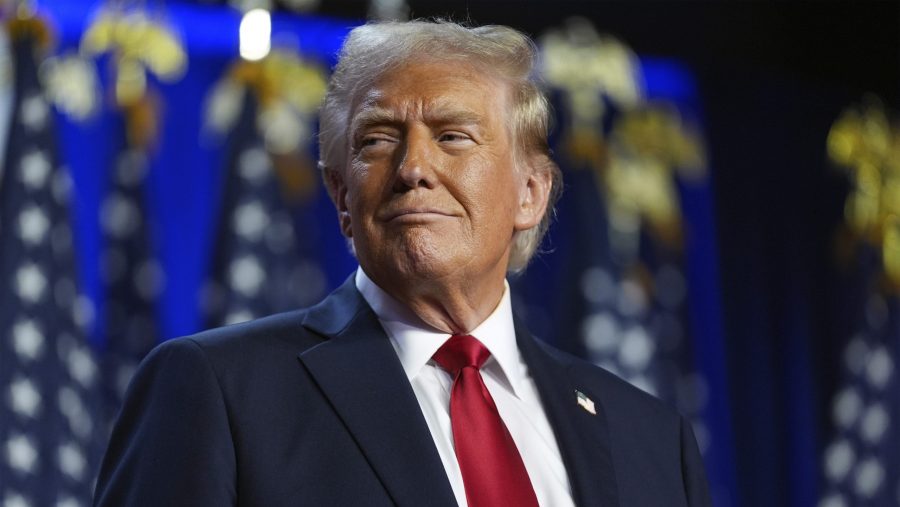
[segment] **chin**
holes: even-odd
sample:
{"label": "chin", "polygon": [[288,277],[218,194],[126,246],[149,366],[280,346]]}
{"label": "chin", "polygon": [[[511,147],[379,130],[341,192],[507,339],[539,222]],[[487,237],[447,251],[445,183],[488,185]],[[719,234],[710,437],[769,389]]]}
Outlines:
{"label": "chin", "polygon": [[403,253],[395,258],[401,264],[397,266],[399,270],[412,278],[421,279],[437,278],[452,272],[453,263],[447,249],[433,244],[427,245],[411,245],[407,248],[403,249]]}
{"label": "chin", "polygon": [[363,245],[357,245],[368,251],[368,255],[359,249],[357,253],[361,262],[366,261],[364,266],[379,273],[384,283],[393,284],[397,282],[409,283],[425,283],[457,273],[472,260],[472,253],[465,250],[467,238],[461,239],[457,231],[440,230],[424,227],[405,227],[402,233],[374,235]]}

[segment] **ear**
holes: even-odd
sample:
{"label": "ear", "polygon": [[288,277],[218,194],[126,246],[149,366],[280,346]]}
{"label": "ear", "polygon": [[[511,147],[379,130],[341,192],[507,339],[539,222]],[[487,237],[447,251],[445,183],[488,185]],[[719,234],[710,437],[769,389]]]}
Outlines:
{"label": "ear", "polygon": [[529,229],[538,225],[543,218],[547,207],[552,186],[552,173],[544,164],[537,162],[526,168],[527,173],[523,177],[519,185],[519,202],[515,224],[517,231]]}
{"label": "ear", "polygon": [[328,193],[337,210],[339,225],[344,236],[348,238],[352,238],[352,225],[351,218],[347,202],[347,188],[342,174],[337,170],[323,166],[322,172]]}

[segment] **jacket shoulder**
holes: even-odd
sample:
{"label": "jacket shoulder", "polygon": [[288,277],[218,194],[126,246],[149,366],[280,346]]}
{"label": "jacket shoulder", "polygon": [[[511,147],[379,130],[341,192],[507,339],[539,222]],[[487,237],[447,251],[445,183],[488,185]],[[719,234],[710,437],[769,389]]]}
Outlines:
{"label": "jacket shoulder", "polygon": [[[573,383],[600,406],[611,444],[610,451],[616,471],[619,496],[623,505],[687,505],[693,507],[707,507],[711,505],[701,456],[690,423],[671,406],[604,369],[589,362],[558,350],[542,343],[542,348],[555,359],[567,365],[567,370]],[[660,491],[668,492],[665,498],[658,497]]]}
{"label": "jacket shoulder", "polygon": [[252,371],[260,371],[260,365],[267,365],[271,368],[285,367],[292,368],[296,363],[297,355],[325,341],[327,337],[311,331],[302,325],[309,310],[304,309],[269,316],[245,322],[207,330],[195,334],[167,340],[156,347],[143,362],[149,367],[153,363],[170,357],[185,361],[191,360],[205,363],[221,378],[252,376]]}
{"label": "jacket shoulder", "polygon": [[323,342],[327,338],[311,331],[302,325],[309,311],[309,309],[301,309],[272,315],[244,322],[206,330],[197,333],[172,340],[169,342],[190,341],[194,342],[207,353],[251,353],[255,351],[268,349],[281,350],[288,348],[298,353]]}
{"label": "jacket shoulder", "polygon": [[675,408],[651,394],[633,385],[611,372],[588,361],[563,351],[543,342],[539,341],[541,348],[558,361],[566,365],[571,378],[590,392],[585,392],[602,400],[614,424],[615,419],[625,417],[632,420],[642,419],[657,424],[673,425],[676,429],[680,423],[681,416]]}

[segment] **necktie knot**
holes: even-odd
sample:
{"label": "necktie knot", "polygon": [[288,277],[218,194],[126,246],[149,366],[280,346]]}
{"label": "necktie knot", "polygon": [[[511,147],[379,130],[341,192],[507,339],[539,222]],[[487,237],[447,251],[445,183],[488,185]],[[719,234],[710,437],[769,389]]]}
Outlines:
{"label": "necktie knot", "polygon": [[470,335],[453,335],[444,343],[434,355],[433,358],[441,367],[454,375],[464,368],[469,367],[480,369],[485,362],[490,357],[490,353],[484,345],[474,337]]}

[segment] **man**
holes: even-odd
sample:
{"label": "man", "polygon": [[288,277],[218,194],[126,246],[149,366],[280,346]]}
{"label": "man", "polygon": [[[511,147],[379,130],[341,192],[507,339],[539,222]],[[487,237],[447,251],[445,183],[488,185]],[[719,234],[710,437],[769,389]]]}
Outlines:
{"label": "man", "polygon": [[136,376],[111,440],[97,486],[97,505],[347,505],[676,506],[709,504],[702,466],[689,423],[656,400],[590,364],[565,355],[538,342],[512,317],[506,273],[524,268],[540,241],[561,179],[547,148],[548,105],[531,79],[534,50],[528,38],[506,27],[465,28],[451,23],[410,22],[367,25],[353,30],[345,43],[321,114],[321,167],[343,231],[360,263],[356,275],[315,307],[166,342],[150,355]]}

